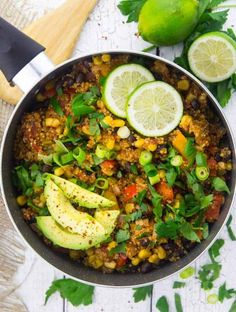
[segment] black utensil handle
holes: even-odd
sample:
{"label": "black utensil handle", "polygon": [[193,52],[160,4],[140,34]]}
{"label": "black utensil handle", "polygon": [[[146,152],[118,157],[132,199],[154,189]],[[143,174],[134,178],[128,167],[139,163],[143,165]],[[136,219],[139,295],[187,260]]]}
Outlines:
{"label": "black utensil handle", "polygon": [[29,37],[0,17],[0,69],[8,81],[11,81],[16,74],[26,65],[37,55],[41,52],[45,50],[45,48]]}

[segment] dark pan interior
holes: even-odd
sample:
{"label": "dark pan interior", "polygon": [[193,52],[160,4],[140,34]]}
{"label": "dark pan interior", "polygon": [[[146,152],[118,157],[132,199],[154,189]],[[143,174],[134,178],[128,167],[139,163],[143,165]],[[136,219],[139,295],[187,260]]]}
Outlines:
{"label": "dark pan interior", "polygon": [[[154,282],[169,276],[187,265],[195,259],[208,248],[220,230],[228,215],[232,202],[235,186],[235,172],[236,168],[235,157],[235,150],[231,132],[219,107],[212,98],[212,107],[220,118],[224,126],[227,130],[229,144],[233,153],[233,169],[231,181],[231,193],[227,198],[218,221],[213,224],[208,238],[200,244],[195,247],[189,254],[174,263],[167,263],[157,269],[145,274],[138,273],[134,274],[130,273],[120,274],[116,273],[108,274],[104,274],[101,272],[81,265],[69,259],[67,255],[57,253],[45,245],[45,243],[33,232],[29,226],[23,219],[22,214],[15,200],[15,191],[12,183],[11,176],[13,165],[13,143],[15,138],[16,128],[19,123],[24,112],[31,110],[35,108],[33,99],[35,94],[47,81],[53,78],[58,77],[70,71],[72,65],[87,57],[83,57],[69,62],[59,67],[40,81],[26,96],[20,105],[16,109],[6,133],[2,148],[2,161],[1,166],[2,190],[5,201],[12,219],[20,233],[32,248],[44,259],[53,266],[67,274],[82,281],[103,286],[130,286],[146,284]],[[130,54],[134,56],[140,56],[152,61],[159,59],[158,57],[131,52]],[[109,54],[122,54],[127,52],[112,52]]]}

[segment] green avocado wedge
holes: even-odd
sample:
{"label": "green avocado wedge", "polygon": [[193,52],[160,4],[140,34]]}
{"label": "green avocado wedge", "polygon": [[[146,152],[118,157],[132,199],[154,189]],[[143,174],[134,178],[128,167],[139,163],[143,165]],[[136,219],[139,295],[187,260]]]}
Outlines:
{"label": "green avocado wedge", "polygon": [[49,175],[50,179],[60,188],[68,199],[72,202],[78,204],[83,207],[90,208],[109,208],[115,205],[115,203],[95,193],[89,191],[77,185],[76,184],[54,175]]}
{"label": "green avocado wedge", "polygon": [[73,233],[80,234],[83,238],[88,237],[87,238],[97,242],[101,242],[106,236],[105,230],[103,226],[91,216],[87,213],[76,210],[71,204],[69,200],[65,196],[62,191],[53,181],[49,179],[46,182],[44,193],[46,199],[46,203],[49,211],[54,220],[64,228]]}
{"label": "green avocado wedge", "polygon": [[118,216],[120,213],[120,211],[118,210],[98,210],[97,212],[96,210],[94,217],[104,228],[106,232],[106,236],[108,237],[114,230],[116,225],[116,221]]}
{"label": "green avocado wedge", "polygon": [[37,222],[37,226],[39,229],[44,235],[46,237],[56,245],[62,247],[75,250],[84,250],[89,248],[101,242],[100,237],[99,239],[94,237],[93,238],[86,236],[85,237],[79,234],[74,234],[64,229],[50,216],[43,216],[41,217],[36,217]]}

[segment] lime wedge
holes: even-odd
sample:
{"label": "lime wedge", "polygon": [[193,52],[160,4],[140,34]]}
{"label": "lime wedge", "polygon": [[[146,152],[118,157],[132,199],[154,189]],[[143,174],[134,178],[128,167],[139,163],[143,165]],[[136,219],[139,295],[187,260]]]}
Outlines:
{"label": "lime wedge", "polygon": [[201,79],[207,82],[217,82],[225,80],[229,78],[236,70],[236,43],[227,35],[223,33],[219,32],[212,32],[204,35],[198,38],[191,46],[188,53],[188,58],[190,67],[194,74]]}
{"label": "lime wedge", "polygon": [[145,136],[153,137],[156,136],[162,136],[167,134],[177,127],[183,114],[183,103],[180,94],[170,85],[164,82],[158,81],[143,84],[134,91],[129,98],[127,104],[127,119],[131,126],[138,132]]}
{"label": "lime wedge", "polygon": [[135,88],[142,84],[146,82],[155,80],[155,79],[151,72],[144,67],[140,65],[136,64],[125,64],[127,65],[122,65],[113,70],[109,75],[106,80],[104,88],[104,93],[103,95],[104,101],[108,109],[115,115],[122,118],[126,118],[126,109],[125,109],[128,96],[130,95]]}

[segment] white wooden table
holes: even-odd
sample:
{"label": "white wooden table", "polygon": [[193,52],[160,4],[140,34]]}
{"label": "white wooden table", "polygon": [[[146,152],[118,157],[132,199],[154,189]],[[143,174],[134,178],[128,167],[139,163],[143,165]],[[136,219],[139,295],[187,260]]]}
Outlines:
{"label": "white wooden table", "polygon": [[[158,298],[164,294],[168,297],[170,305],[170,311],[175,311],[174,302],[174,291],[172,288],[173,282],[178,279],[177,275],[155,284],[151,298],[139,303],[134,303],[132,296],[132,289],[114,289],[97,287],[95,291],[94,304],[86,307],[80,307],[76,308],[61,299],[59,295],[55,295],[49,300],[47,305],[44,307],[44,295],[46,290],[54,279],[63,277],[64,276],[37,256],[31,249],[27,248],[25,264],[20,267],[16,277],[16,281],[24,281],[21,286],[17,291],[17,293],[23,301],[30,312],[73,312],[78,311],[95,312],[140,312],[157,311],[155,306]],[[116,6],[120,2],[117,0],[100,0],[99,4],[91,15],[78,42],[74,55],[79,55],[84,53],[109,49],[131,49],[140,51],[150,45],[135,36],[137,29],[135,24],[128,24],[124,23],[125,19],[120,13]],[[207,296],[211,293],[217,293],[218,287],[209,292],[205,292],[200,289],[199,281],[193,277],[187,281],[187,287],[177,291],[181,296],[183,307],[185,312],[193,312],[228,311],[233,300],[226,301],[222,304],[218,303],[214,305],[207,304]],[[230,241],[225,227],[219,236],[225,239],[225,245],[221,256],[222,268],[221,278],[215,284],[219,287],[226,280],[228,288],[236,288],[236,242]],[[64,1],[61,0],[15,0],[15,4],[19,9],[24,8],[29,15],[36,14],[43,14],[45,10],[54,8]],[[236,136],[236,95],[232,100],[225,110],[224,109]],[[169,59],[173,59],[174,55],[178,53],[180,47],[172,48],[161,48],[161,55]],[[197,271],[201,265],[208,261],[208,256],[206,252],[202,257],[193,264]],[[232,8],[227,26],[236,25],[236,10]],[[234,221],[236,219],[236,214],[235,209],[233,209]],[[236,229],[235,221],[231,224]],[[235,0],[230,2],[235,4]]]}

